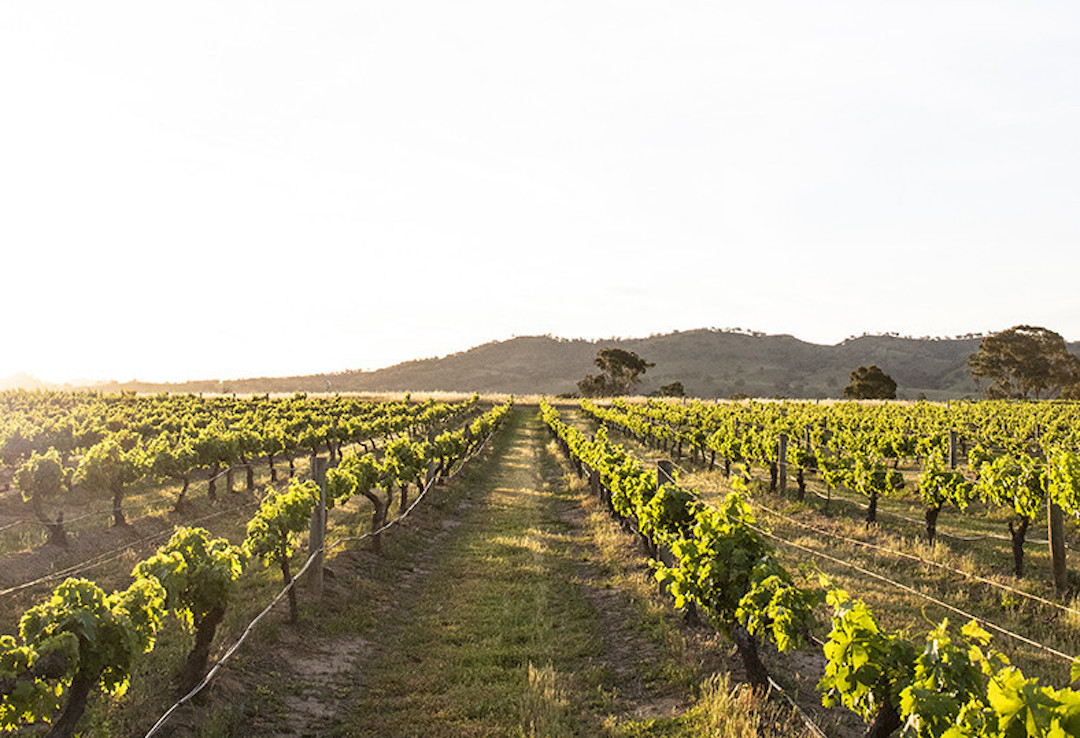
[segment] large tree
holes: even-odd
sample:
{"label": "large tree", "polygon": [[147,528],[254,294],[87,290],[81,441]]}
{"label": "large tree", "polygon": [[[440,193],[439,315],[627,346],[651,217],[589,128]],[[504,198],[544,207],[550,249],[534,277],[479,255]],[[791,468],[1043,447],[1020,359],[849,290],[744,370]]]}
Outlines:
{"label": "large tree", "polygon": [[628,393],[632,386],[639,382],[642,374],[655,365],[644,360],[634,352],[616,348],[606,348],[599,351],[594,363],[601,370],[601,374],[588,376],[577,384],[581,394],[588,397],[622,395]]}
{"label": "large tree", "polygon": [[984,337],[978,350],[967,358],[969,369],[977,384],[981,380],[989,381],[984,393],[991,398],[1026,398],[1033,394],[1036,399],[1044,394],[1052,396],[1080,379],[1080,359],[1068,352],[1064,339],[1055,332],[1043,327],[1021,325]]}
{"label": "large tree", "polygon": [[844,388],[844,397],[850,399],[895,399],[897,386],[895,381],[875,364],[868,366],[861,366],[851,372],[849,384]]}

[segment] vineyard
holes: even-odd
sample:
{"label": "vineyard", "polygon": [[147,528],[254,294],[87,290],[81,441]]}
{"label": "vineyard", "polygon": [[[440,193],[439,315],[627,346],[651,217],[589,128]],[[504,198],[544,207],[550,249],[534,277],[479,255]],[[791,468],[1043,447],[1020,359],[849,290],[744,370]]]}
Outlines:
{"label": "vineyard", "polygon": [[[950,736],[1073,735],[1080,733],[1080,694],[1066,686],[1080,674],[1075,656],[1078,609],[1064,598],[1073,588],[1066,566],[1065,514],[1077,518],[1080,478],[1073,405],[983,403],[952,406],[765,403],[710,405],[633,404],[619,401],[606,408],[584,400],[581,408],[603,427],[591,439],[546,407],[544,419],[617,517],[633,523],[653,561],[657,578],[669,588],[677,606],[696,608],[735,642],[751,682],[764,686],[772,681],[759,655],[762,640],[781,653],[808,639],[822,650],[826,665],[819,684],[826,704],[843,704],[869,722],[868,735]],[[911,621],[886,629],[856,590],[853,596],[829,580],[842,577],[851,589],[885,588],[884,603],[903,595],[921,599],[925,621],[930,611],[960,618],[961,627],[950,629],[947,617],[919,635]],[[922,536],[900,536],[886,546],[874,543],[881,501],[902,496],[907,506],[922,511]],[[808,504],[810,474],[819,482],[813,493],[828,511],[835,490],[862,495],[844,503],[864,511],[866,536],[842,535]],[[678,485],[672,467],[649,471],[623,447],[608,440],[611,429],[644,448],[656,449],[711,471],[701,476],[711,495],[692,486],[698,475],[687,473]],[[1024,590],[1027,529],[1046,519],[1050,582]],[[963,558],[937,542],[939,516],[947,505],[966,516],[956,524],[965,528],[973,517],[982,535],[947,535],[969,549]],[[980,567],[984,553],[969,546],[1002,540],[1011,548],[1013,583],[991,578],[994,570]],[[893,559],[891,574],[882,574],[881,566],[835,555],[840,544]],[[823,643],[812,628],[821,599],[830,607],[832,627]],[[991,632],[1010,640],[1013,661],[991,644]],[[915,509],[892,513],[902,523],[920,525]],[[987,522],[1003,519],[1009,537],[986,532]],[[773,518],[772,532],[757,523],[755,511]],[[817,583],[806,575],[810,562],[816,565]],[[785,499],[789,473],[797,484]],[[801,570],[784,567],[784,559],[802,564]],[[788,514],[776,509],[795,501]]]}
{"label": "vineyard", "polygon": [[[302,396],[253,398],[0,392],[0,619],[0,728],[40,735],[721,735],[704,706],[740,690],[714,676],[729,673],[746,684],[755,704],[707,708],[731,721],[749,710],[761,735],[1080,736],[1080,694],[1069,686],[1080,673],[1080,605],[1068,555],[1080,545],[1079,407],[1069,403],[825,404],[799,402],[689,403],[620,400],[532,406],[470,397],[455,401]],[[300,696],[286,696],[285,665]]]}
{"label": "vineyard", "polygon": [[[299,618],[295,578],[309,571],[317,594],[324,556],[338,546],[369,539],[374,552],[380,551],[383,532],[405,517],[434,485],[443,484],[476,452],[510,409],[507,403],[482,412],[476,396],[459,403],[368,402],[350,399],[253,399],[5,393],[0,455],[8,473],[7,487],[16,489],[32,517],[3,524],[5,554],[24,561],[10,568],[21,580],[5,582],[3,616],[12,635],[3,636],[0,726],[9,730],[41,721],[51,724],[48,736],[72,736],[92,695],[99,691],[119,698],[129,689],[137,660],[151,652],[173,622],[194,636],[176,679],[180,700],[146,733],[151,736],[164,726],[173,710],[196,697],[214,673],[280,599],[287,598],[290,622]],[[281,589],[208,673],[208,661],[215,634],[238,595],[246,571],[261,565],[279,570]],[[365,499],[371,512],[366,531],[327,539],[336,529],[328,513],[345,507],[352,497]],[[106,516],[124,543],[93,554],[68,540],[101,523]],[[205,501],[215,511],[184,516],[197,475],[205,484]],[[296,550],[307,533],[307,555],[294,572]],[[129,572],[130,583],[109,593],[97,582],[122,582]],[[83,508],[74,518],[50,511]],[[161,525],[173,516],[186,518],[184,525]],[[83,575],[103,568],[107,572],[95,581]],[[152,551],[132,566],[134,551]],[[40,591],[62,579],[45,600]],[[263,484],[256,484],[258,466],[265,466]],[[44,536],[45,547],[34,547],[34,536]],[[143,525],[132,526],[133,513]]]}

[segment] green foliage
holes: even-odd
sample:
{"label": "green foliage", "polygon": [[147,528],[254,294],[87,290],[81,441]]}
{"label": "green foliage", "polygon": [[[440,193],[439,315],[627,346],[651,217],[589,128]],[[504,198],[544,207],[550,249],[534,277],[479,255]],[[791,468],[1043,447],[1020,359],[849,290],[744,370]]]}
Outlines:
{"label": "green foliage", "polygon": [[708,615],[716,626],[728,630],[736,621],[736,612],[743,597],[752,587],[752,574],[757,564],[770,553],[770,549],[749,526],[754,520],[749,507],[737,492],[731,492],[719,508],[704,508],[698,511],[691,536],[670,542],[677,563],[671,567],[655,563],[657,579],[668,584],[679,608],[689,602],[696,602]]}
{"label": "green foliage", "polygon": [[1068,352],[1064,339],[1054,331],[1042,327],[1019,325],[984,338],[976,352],[968,357],[968,366],[975,381],[986,380],[990,382],[985,391],[988,398],[1025,398],[1032,394],[1037,398],[1043,393],[1053,394],[1074,383],[1080,378],[1080,360]]}
{"label": "green foliage", "polygon": [[897,386],[895,381],[875,364],[867,366],[861,366],[852,371],[850,375],[849,383],[844,389],[844,397],[850,399],[895,399]]}
{"label": "green foliage", "polygon": [[798,646],[815,621],[813,614],[814,608],[823,601],[823,592],[818,589],[802,588],[796,585],[791,575],[770,555],[758,562],[750,576],[751,586],[739,603],[735,616],[751,635],[768,635],[781,653]]}
{"label": "green foliage", "polygon": [[887,495],[904,487],[903,475],[898,471],[886,468],[885,464],[879,459],[862,455],[855,455],[854,461],[848,481],[850,487],[868,497],[876,495]]}
{"label": "green foliage", "polygon": [[[929,508],[950,501],[963,508],[975,495],[1029,519],[1043,515],[1047,497],[1074,513],[1080,508],[1080,412],[1072,404],[1007,404],[999,402],[914,407],[841,405],[823,408],[800,403],[699,406],[615,401],[607,408],[583,400],[582,409],[603,423],[616,425],[643,439],[706,438],[707,447],[758,462],[769,461],[778,434],[805,435],[823,478],[832,487],[843,485],[873,496],[899,489],[902,478],[883,461],[916,455],[927,458],[918,491]],[[973,621],[954,636],[945,621],[916,642],[903,635],[883,632],[866,605],[837,590],[827,596],[834,610],[832,633],[825,647],[826,672],[820,683],[825,705],[843,704],[867,720],[874,719],[879,736],[900,728],[904,738],[1022,738],[1026,736],[1080,736],[1080,691],[1052,688],[1025,676],[1002,655],[989,648],[989,635]],[[696,511],[694,528],[671,544],[678,563],[658,566],[658,578],[668,581],[680,604],[698,602],[717,626],[728,629],[734,621],[752,634],[765,634],[786,649],[801,631],[800,614],[810,612],[816,592],[795,587],[759,542],[748,538],[754,524],[749,512],[729,499],[720,510]],[[647,478],[633,459],[609,443],[601,431],[592,443],[561,422],[553,408],[542,407],[543,417],[574,455],[599,470],[617,511],[624,515],[646,513],[644,529],[656,538],[667,502],[663,493],[637,481]],[[945,468],[944,457],[949,431],[960,427],[972,445],[968,459],[977,481]],[[789,461],[801,465],[810,459],[789,453]],[[742,592],[732,615],[732,593]],[[1073,679],[1080,677],[1080,662],[1073,667]],[[1025,524],[1014,533],[1014,550]]]}
{"label": "green foliage", "polygon": [[0,636],[0,681],[13,683],[10,690],[5,692],[0,703],[0,730],[9,731],[17,729],[20,725],[50,718],[60,709],[63,690],[63,676],[73,672],[78,663],[79,641],[73,633],[63,632],[50,638],[44,638],[34,646],[19,645],[14,636],[8,635]]}
{"label": "green foliage", "polygon": [[155,578],[166,590],[165,604],[189,629],[201,622],[213,609],[226,607],[234,589],[234,583],[242,571],[248,557],[241,547],[233,545],[223,538],[212,538],[210,533],[202,528],[178,527],[168,542],[149,558],[137,564],[133,571],[134,578]]}
{"label": "green foliage", "polygon": [[953,503],[963,511],[972,500],[975,492],[975,485],[959,472],[946,469],[943,460],[938,453],[929,457],[926,467],[918,482],[918,491],[925,504],[930,507],[940,507],[947,503]]}
{"label": "green foliage", "polygon": [[286,450],[285,430],[279,424],[273,424],[263,428],[262,443],[262,452],[267,455],[276,455]]}
{"label": "green foliage", "polygon": [[644,360],[634,352],[616,348],[606,348],[599,351],[594,361],[595,365],[601,370],[601,374],[588,376],[578,384],[579,391],[586,397],[608,396],[625,394],[639,381],[642,374],[655,365]]}
{"label": "green foliage", "polygon": [[834,607],[833,628],[825,647],[826,671],[819,684],[825,706],[841,703],[869,721],[888,703],[900,713],[902,738],[1024,738],[1030,736],[1057,738],[1080,735],[1080,691],[1041,686],[1036,678],[1026,678],[1004,655],[989,649],[990,635],[973,620],[962,628],[959,642],[949,632],[947,619],[926,634],[922,649],[900,635],[883,633],[865,604],[838,590],[829,593],[828,602]]}
{"label": "green foliage", "polygon": [[297,440],[300,447],[308,449],[313,454],[317,453],[325,438],[327,431],[326,427],[322,426],[308,425],[300,432]]}
{"label": "green foliage", "polygon": [[852,460],[841,457],[830,455],[822,449],[819,449],[816,463],[822,478],[830,488],[836,489],[842,486],[850,486],[854,484],[853,479]]}
{"label": "green foliage", "polygon": [[1061,448],[1057,448],[1050,451],[1046,461],[1047,477],[1046,481],[1048,493],[1051,499],[1065,510],[1075,512],[1080,511],[1080,454]]}
{"label": "green foliage", "polygon": [[378,484],[383,472],[373,455],[369,453],[362,456],[351,454],[346,455],[338,466],[327,470],[327,505],[328,509],[339,503],[343,504],[353,495],[362,493]]}
{"label": "green foliage", "polygon": [[823,704],[828,707],[839,703],[860,715],[865,720],[871,720],[887,701],[895,707],[899,704],[900,692],[911,682],[912,666],[917,653],[913,645],[898,636],[884,634],[867,606],[861,601],[853,599],[841,589],[828,592],[826,601],[834,609],[832,629],[824,648],[826,663],[825,673],[819,683],[819,688],[823,693]]}
{"label": "green foliage", "polygon": [[926,635],[926,646],[914,661],[914,669],[909,682],[900,693],[900,712],[908,718],[901,732],[902,738],[940,738],[953,730],[960,715],[971,710],[972,702],[979,700],[986,690],[984,674],[977,660],[979,649],[989,644],[990,636],[972,620],[962,631],[964,642],[957,643],[949,633],[947,619]]}
{"label": "green foliage", "polygon": [[[561,421],[557,411],[546,403],[541,404],[541,417],[567,445],[571,452],[599,473],[602,484],[610,491],[612,505],[619,514],[636,516],[640,531],[655,543],[668,545],[675,558],[674,565],[652,560],[656,578],[667,584],[678,608],[693,602],[702,609],[717,628],[730,632],[738,623],[753,635],[769,635],[781,650],[792,647],[813,620],[812,609],[820,599],[819,593],[798,589],[790,575],[771,557],[771,549],[754,527],[754,518],[741,493],[746,491],[741,479],[734,479],[735,491],[729,494],[720,507],[710,507],[697,499],[697,495],[670,483],[656,489],[655,475],[645,472],[640,463],[620,446],[609,443],[607,431],[602,426],[592,440]],[[581,401],[587,411],[596,407],[590,402]]]}
{"label": "green foliage", "polygon": [[1040,461],[1025,454],[1005,454],[988,461],[982,461],[978,467],[977,491],[980,497],[993,504],[1010,507],[1019,515],[1033,519],[1040,515],[1046,495],[1046,469]]}
{"label": "green foliage", "polygon": [[310,518],[319,496],[319,486],[313,481],[300,482],[294,478],[285,491],[273,491],[264,498],[259,509],[247,525],[247,535],[243,548],[246,554],[263,560],[267,566],[280,564],[292,554],[301,534],[308,529]]}
{"label": "green foliage", "polygon": [[125,452],[118,441],[110,437],[91,447],[82,457],[76,472],[74,481],[96,491],[115,493],[125,485],[134,481],[140,476],[142,457],[137,450]]}
{"label": "green foliage", "polygon": [[386,448],[383,467],[383,480],[389,484],[396,483],[400,485],[408,484],[418,480],[424,472],[426,451],[425,447],[404,437],[392,441]]}
{"label": "green foliage", "polygon": [[43,501],[61,492],[71,480],[72,470],[64,468],[59,452],[51,447],[43,454],[33,453],[20,465],[13,480],[23,496],[24,501]]}
{"label": "green foliage", "polygon": [[[26,611],[20,622],[20,636],[25,645],[41,654],[60,648],[67,653],[68,672],[60,678],[54,678],[54,685],[66,686],[76,679],[89,685],[96,684],[102,691],[121,696],[128,687],[133,663],[138,654],[152,650],[163,612],[165,592],[156,580],[138,579],[128,589],[108,595],[92,581],[70,578],[59,585],[48,599]],[[38,713],[28,717],[25,712],[21,717],[33,720],[50,718],[48,714]],[[56,708],[50,696],[39,704],[52,710]]]}
{"label": "green foliage", "polygon": [[446,431],[436,436],[433,446],[433,452],[437,457],[444,458],[451,458],[459,456],[465,452],[466,448],[466,444],[461,434],[448,431]]}
{"label": "green foliage", "polygon": [[173,438],[168,434],[163,434],[151,442],[146,449],[148,473],[158,479],[171,478],[182,478],[190,472],[201,463],[194,443],[190,437]]}
{"label": "green foliage", "polygon": [[639,521],[642,531],[661,541],[686,537],[695,521],[696,513],[702,506],[697,501],[695,495],[673,484],[663,486],[642,506]]}

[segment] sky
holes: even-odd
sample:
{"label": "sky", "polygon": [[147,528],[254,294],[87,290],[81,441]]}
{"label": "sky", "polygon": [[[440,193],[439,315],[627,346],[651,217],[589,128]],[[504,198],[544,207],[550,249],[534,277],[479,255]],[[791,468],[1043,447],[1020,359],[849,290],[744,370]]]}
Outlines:
{"label": "sky", "polygon": [[469,2],[248,1],[0,2],[0,295],[6,339],[0,347],[0,378],[21,370],[50,381],[97,379],[164,381],[371,369],[521,335],[631,337],[704,327],[739,327],[832,344],[862,333],[947,336],[1032,323],[1080,341],[1080,3],[930,0]]}

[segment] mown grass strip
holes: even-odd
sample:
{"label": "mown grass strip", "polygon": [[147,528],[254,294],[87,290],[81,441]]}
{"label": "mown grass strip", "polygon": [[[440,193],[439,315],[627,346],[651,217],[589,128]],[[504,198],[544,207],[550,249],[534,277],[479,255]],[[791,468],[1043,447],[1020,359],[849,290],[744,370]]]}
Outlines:
{"label": "mown grass strip", "polygon": [[516,410],[510,430],[514,439],[474,497],[473,502],[411,601],[391,615],[383,636],[394,645],[374,667],[364,692],[337,734],[343,736],[473,736],[598,735],[599,725],[586,701],[599,694],[598,683],[574,668],[600,651],[594,611],[572,582],[576,570],[569,550],[567,525],[557,516],[558,497],[545,493],[538,469],[538,427]]}

